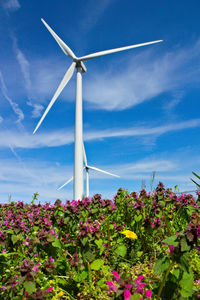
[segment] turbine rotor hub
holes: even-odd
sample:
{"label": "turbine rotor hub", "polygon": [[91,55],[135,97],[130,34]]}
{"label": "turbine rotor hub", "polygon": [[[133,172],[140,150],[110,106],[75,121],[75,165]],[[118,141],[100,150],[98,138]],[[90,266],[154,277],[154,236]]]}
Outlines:
{"label": "turbine rotor hub", "polygon": [[82,69],[82,73],[85,73],[87,70],[85,64],[81,61],[75,61],[76,63],[76,68],[81,68]]}

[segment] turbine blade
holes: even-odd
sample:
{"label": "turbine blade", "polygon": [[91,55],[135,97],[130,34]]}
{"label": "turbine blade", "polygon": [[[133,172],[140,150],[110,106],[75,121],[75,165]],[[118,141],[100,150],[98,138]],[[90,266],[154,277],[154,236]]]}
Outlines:
{"label": "turbine blade", "polygon": [[87,165],[87,159],[85,150],[84,143],[83,144],[83,157],[85,165],[86,167]]}
{"label": "turbine blade", "polygon": [[74,72],[74,71],[76,64],[77,63],[73,62],[67,71],[63,78],[63,79],[60,84],[53,97],[49,104],[40,120],[37,125],[33,133],[34,134],[37,130],[41,124],[48,112],[58,97],[62,91],[63,89],[71,78]]}
{"label": "turbine blade", "polygon": [[68,184],[73,180],[73,175],[70,179],[61,186],[58,188],[56,189],[59,190],[61,189]]}
{"label": "turbine blade", "polygon": [[156,40],[158,41],[153,41],[139,44],[128,46],[117,48],[109,50],[102,51],[94,53],[84,56],[77,58],[78,61],[83,61],[91,59],[102,56],[117,52],[118,52],[131,49],[134,48],[135,48],[152,44],[158,43],[164,41],[162,40]]}
{"label": "turbine blade", "polygon": [[41,20],[45,26],[52,35],[58,44],[65,54],[69,56],[73,59],[76,59],[76,57],[72,50],[62,41],[59,37],[46,22],[42,19]]}
{"label": "turbine blade", "polygon": [[117,175],[111,173],[98,168],[90,166],[86,166],[90,169],[98,172],[104,173],[111,176],[119,178],[121,177]]}

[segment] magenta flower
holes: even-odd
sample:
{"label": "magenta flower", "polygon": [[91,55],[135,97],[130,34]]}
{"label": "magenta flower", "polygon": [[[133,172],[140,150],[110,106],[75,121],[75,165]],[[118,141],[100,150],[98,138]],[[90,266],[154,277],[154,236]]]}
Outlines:
{"label": "magenta flower", "polygon": [[150,290],[147,290],[146,293],[146,297],[149,299],[151,299],[152,293]]}
{"label": "magenta flower", "polygon": [[115,277],[115,281],[116,279],[117,283],[120,278],[119,274],[115,271],[112,271],[112,273]]}
{"label": "magenta flower", "polygon": [[40,264],[36,264],[32,269],[34,272],[38,272],[39,271],[38,266],[40,266]]}
{"label": "magenta flower", "polygon": [[144,287],[147,285],[144,283],[140,283],[142,284],[138,285],[137,289],[134,291],[137,293],[142,293],[143,294],[144,293],[143,288]]}
{"label": "magenta flower", "polygon": [[1,286],[0,288],[4,290],[6,290],[8,288],[4,286]]}
{"label": "magenta flower", "polygon": [[53,289],[53,287],[51,286],[45,291],[47,292],[51,292]]}
{"label": "magenta flower", "polygon": [[114,282],[108,281],[106,281],[106,284],[109,285],[109,291],[114,291],[115,293],[117,289],[116,286],[112,283]]}
{"label": "magenta flower", "polygon": [[129,300],[131,296],[131,292],[129,290],[125,290],[123,294],[124,294],[124,300]]}
{"label": "magenta flower", "polygon": [[131,284],[126,284],[125,288],[129,290],[131,290],[132,287]]}
{"label": "magenta flower", "polygon": [[6,254],[6,249],[3,249],[2,254]]}

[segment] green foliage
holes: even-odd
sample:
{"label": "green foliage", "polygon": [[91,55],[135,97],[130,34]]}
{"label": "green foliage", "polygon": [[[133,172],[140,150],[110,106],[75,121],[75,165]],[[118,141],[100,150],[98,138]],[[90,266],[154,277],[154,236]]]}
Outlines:
{"label": "green foliage", "polygon": [[[191,178],[191,179],[195,184],[200,191],[200,184],[195,181]],[[191,173],[196,177],[196,178],[200,180],[200,176],[198,175],[194,172]]]}
{"label": "green foliage", "polygon": [[[34,204],[38,197],[38,193],[34,194],[31,204],[26,204],[22,202],[5,204],[0,206],[0,299],[53,299],[81,299],[90,300],[124,299],[124,295],[127,285],[131,295],[130,300],[147,299],[152,292],[151,300],[166,299],[177,300],[177,292],[179,299],[193,300],[200,293],[200,289],[197,282],[200,277],[199,238],[199,205],[191,195],[184,195],[178,196],[160,183],[155,191],[149,194],[144,189],[139,193],[130,193],[123,189],[119,189],[113,201],[103,199],[97,194],[91,200],[85,199],[78,202],[71,202],[62,203],[59,199],[53,204]],[[121,233],[125,230],[137,234],[137,240],[132,238]]]}

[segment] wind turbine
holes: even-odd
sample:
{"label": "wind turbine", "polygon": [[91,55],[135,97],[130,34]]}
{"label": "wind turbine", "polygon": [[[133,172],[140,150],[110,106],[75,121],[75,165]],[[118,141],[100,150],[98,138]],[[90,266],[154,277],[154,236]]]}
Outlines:
{"label": "wind turbine", "polygon": [[[91,166],[88,165],[87,160],[86,154],[84,146],[84,143],[83,146],[83,157],[85,165],[83,169],[84,170],[86,170],[86,197],[89,197],[89,170],[93,170],[97,172],[103,173],[111,176],[119,178],[120,176],[114,174],[98,168]],[[74,177],[72,176],[70,179],[57,189],[58,190],[60,190],[61,189],[72,181],[73,181]]]}
{"label": "wind turbine", "polygon": [[72,59],[73,61],[71,65],[65,74],[52,99],[46,109],[43,115],[37,125],[33,133],[34,134],[37,130],[46,116],[48,112],[72,76],[76,67],[77,71],[76,76],[76,97],[75,120],[75,134],[74,157],[74,200],[78,200],[82,198],[83,194],[83,151],[82,147],[83,141],[83,131],[82,108],[82,73],[86,72],[86,68],[83,62],[84,61],[113,53],[131,49],[139,47],[157,43],[163,41],[161,40],[154,41],[114,49],[102,51],[94,53],[81,57],[77,57],[73,52],[58,36],[45,21],[41,19],[44,24],[56,41],[64,53]]}

